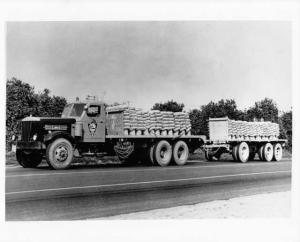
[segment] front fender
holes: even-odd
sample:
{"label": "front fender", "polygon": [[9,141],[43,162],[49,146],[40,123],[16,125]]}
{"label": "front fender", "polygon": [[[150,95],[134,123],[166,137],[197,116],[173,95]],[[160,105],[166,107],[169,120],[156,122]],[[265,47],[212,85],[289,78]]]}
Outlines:
{"label": "front fender", "polygon": [[68,140],[72,143],[76,142],[75,141],[74,137],[69,134],[69,133],[62,131],[56,131],[49,133],[44,136],[44,143],[48,143],[53,140],[59,138],[64,138]]}

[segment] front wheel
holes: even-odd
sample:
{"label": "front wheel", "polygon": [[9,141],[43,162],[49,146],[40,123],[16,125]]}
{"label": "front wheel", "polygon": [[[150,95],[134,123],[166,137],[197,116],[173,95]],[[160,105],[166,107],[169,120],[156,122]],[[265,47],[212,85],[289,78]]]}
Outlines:
{"label": "front wheel", "polygon": [[38,166],[41,163],[42,159],[42,155],[40,152],[36,151],[27,151],[19,150],[19,148],[16,152],[16,157],[18,162],[22,167],[27,168],[34,168]]}
{"label": "front wheel", "polygon": [[65,169],[69,167],[70,166],[73,159],[73,147],[71,143],[66,139],[62,138],[58,138],[48,145],[46,152],[46,158],[47,162],[51,168],[59,170],[60,169]]}

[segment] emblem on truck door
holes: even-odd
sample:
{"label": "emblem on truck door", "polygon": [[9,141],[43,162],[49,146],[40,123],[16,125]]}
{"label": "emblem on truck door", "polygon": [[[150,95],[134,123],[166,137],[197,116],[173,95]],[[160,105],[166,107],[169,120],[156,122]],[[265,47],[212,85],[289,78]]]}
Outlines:
{"label": "emblem on truck door", "polygon": [[95,120],[92,120],[92,122],[88,124],[89,131],[92,137],[93,135],[94,137],[97,128],[97,124]]}

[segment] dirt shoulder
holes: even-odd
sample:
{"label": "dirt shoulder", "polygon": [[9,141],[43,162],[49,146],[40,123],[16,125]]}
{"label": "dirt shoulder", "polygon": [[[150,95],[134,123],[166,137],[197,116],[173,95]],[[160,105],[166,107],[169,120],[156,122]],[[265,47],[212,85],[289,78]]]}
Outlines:
{"label": "dirt shoulder", "polygon": [[163,209],[158,209],[142,212],[133,213],[101,218],[102,219],[108,219],[112,220],[121,219],[202,219],[237,218],[288,218],[291,214],[291,194],[290,190],[285,192],[281,192],[262,194],[242,197],[234,198],[227,200],[221,200],[185,206],[181,206]]}

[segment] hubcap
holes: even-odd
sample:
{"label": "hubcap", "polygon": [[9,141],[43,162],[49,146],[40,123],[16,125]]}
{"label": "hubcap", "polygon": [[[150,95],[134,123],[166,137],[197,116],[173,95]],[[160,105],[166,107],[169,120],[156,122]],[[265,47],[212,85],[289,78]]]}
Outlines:
{"label": "hubcap", "polygon": [[67,148],[63,146],[59,146],[55,151],[55,156],[56,160],[60,162],[64,162],[68,157],[68,153]]}
{"label": "hubcap", "polygon": [[272,150],[269,146],[266,150],[266,156],[269,157],[272,155]]}
{"label": "hubcap", "polygon": [[281,158],[282,154],[282,151],[281,147],[277,147],[275,151],[275,154],[276,158]]}
{"label": "hubcap", "polygon": [[160,156],[163,160],[165,158],[167,149],[166,148],[162,148],[160,154]]}
{"label": "hubcap", "polygon": [[241,154],[241,156],[243,160],[247,158],[249,154],[249,149],[248,151],[247,147],[242,147]]}
{"label": "hubcap", "polygon": [[185,159],[185,158],[187,154],[186,153],[186,149],[185,151],[184,147],[179,147],[178,151],[177,152],[178,158],[181,159]]}

